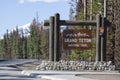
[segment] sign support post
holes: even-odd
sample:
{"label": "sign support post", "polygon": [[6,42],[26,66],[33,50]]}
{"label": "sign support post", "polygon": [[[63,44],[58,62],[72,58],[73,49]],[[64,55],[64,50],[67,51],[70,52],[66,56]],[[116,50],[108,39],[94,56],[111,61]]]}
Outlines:
{"label": "sign support post", "polygon": [[103,41],[102,46],[103,44],[103,50],[102,48],[103,52],[102,51],[103,55],[102,58],[103,56],[103,61],[106,61],[106,48],[107,36],[107,26],[105,24],[106,19],[104,17],[102,23],[102,24],[104,28],[103,37]]}
{"label": "sign support post", "polygon": [[102,56],[100,56],[101,50],[101,41],[100,37],[99,33],[100,35],[99,29],[101,25],[100,26],[101,20],[101,15],[98,14],[97,17],[97,23],[96,27],[97,25],[96,30],[96,61],[100,61],[100,57]]}
{"label": "sign support post", "polygon": [[50,61],[54,61],[54,47],[53,49],[54,45],[54,18],[55,17],[51,16],[49,22],[50,20],[49,25],[50,23],[49,36],[49,59]]}
{"label": "sign support post", "polygon": [[59,36],[60,28],[59,24],[60,20],[60,16],[57,12],[54,17],[55,18],[54,21],[54,61],[59,61],[60,57],[60,53],[59,40]]}

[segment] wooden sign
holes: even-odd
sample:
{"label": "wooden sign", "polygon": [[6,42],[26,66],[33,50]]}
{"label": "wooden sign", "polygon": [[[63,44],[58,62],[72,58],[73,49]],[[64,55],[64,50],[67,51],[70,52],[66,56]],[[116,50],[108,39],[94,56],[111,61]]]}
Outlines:
{"label": "wooden sign", "polygon": [[68,30],[64,30],[63,33],[63,48],[66,50],[70,50],[74,49],[81,50],[91,49],[92,45],[92,31],[87,29],[78,30],[70,29]]}

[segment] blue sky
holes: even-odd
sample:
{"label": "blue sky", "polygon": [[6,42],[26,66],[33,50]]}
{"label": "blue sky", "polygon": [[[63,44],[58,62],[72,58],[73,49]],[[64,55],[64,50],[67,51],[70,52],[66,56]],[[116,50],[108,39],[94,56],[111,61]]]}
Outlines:
{"label": "blue sky", "polygon": [[4,34],[8,28],[8,30],[9,30],[17,26],[21,26],[26,24],[32,22],[33,18],[36,17],[36,13],[38,13],[39,19],[40,22],[46,20],[44,19],[49,19],[49,17],[54,15],[56,13],[60,13],[61,17],[61,19],[69,19],[69,6],[70,8],[69,1],[67,0],[0,0],[0,31],[1,29],[0,34],[0,36]]}

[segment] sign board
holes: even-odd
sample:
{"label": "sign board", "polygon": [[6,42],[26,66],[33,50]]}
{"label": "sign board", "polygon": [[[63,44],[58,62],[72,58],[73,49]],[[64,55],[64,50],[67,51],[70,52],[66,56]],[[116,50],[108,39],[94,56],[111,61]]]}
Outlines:
{"label": "sign board", "polygon": [[69,30],[64,30],[63,33],[63,48],[66,50],[70,50],[74,49],[81,50],[91,49],[92,45],[92,31],[87,29],[77,30],[71,29],[67,29]]}

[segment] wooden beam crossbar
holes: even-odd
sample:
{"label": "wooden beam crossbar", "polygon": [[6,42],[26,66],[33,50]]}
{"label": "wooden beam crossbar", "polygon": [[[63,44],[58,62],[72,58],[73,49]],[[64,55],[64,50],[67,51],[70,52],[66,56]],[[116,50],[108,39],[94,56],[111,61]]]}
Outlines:
{"label": "wooden beam crossbar", "polygon": [[95,21],[73,21],[65,20],[61,20],[60,23],[60,25],[64,25],[69,26],[70,25],[71,26],[75,26],[79,25],[83,26],[86,25],[86,26],[90,25],[95,26],[97,22]]}
{"label": "wooden beam crossbar", "polygon": [[[59,23],[60,26],[65,26],[63,25],[68,26],[75,26],[79,25],[84,26],[84,25],[88,26],[92,25],[90,26],[94,26],[98,23],[97,22],[96,20],[90,21],[76,21],[64,20],[60,20]],[[44,26],[49,26],[49,22],[50,24],[49,20],[45,20],[44,22]]]}

